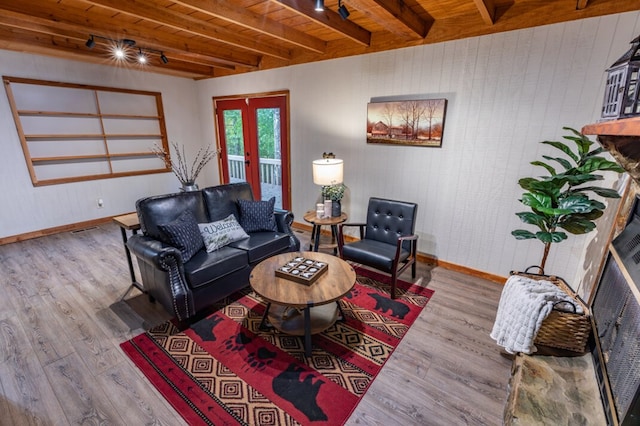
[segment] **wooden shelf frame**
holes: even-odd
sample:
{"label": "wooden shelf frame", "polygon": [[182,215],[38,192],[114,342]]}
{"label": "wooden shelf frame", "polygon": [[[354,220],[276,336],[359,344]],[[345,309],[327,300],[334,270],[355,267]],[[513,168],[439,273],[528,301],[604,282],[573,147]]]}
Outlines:
{"label": "wooden shelf frame", "polygon": [[[167,172],[171,172],[168,142],[161,93],[155,92],[29,79],[5,76],[3,80],[31,179],[34,186]],[[152,160],[158,157],[153,151],[157,146],[165,152],[164,164],[160,165]],[[39,87],[48,87],[41,92],[57,93],[55,97],[40,93]],[[119,112],[119,105],[129,109],[130,113]],[[141,106],[141,111],[133,111],[130,105]],[[145,140],[153,141],[153,146],[143,146]],[[116,162],[129,170],[119,171]],[[134,132],[141,125],[141,133]],[[24,128],[30,129],[31,133],[25,133]],[[41,154],[31,155],[39,150]]]}

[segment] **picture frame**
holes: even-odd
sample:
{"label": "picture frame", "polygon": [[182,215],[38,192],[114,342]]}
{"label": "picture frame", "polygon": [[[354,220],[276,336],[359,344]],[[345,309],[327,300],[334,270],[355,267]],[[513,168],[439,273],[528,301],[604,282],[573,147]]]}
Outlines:
{"label": "picture frame", "polygon": [[367,103],[367,143],[375,144],[405,145],[427,147],[441,147],[443,138],[447,103],[447,99],[443,98],[403,100],[396,101],[374,102]]}

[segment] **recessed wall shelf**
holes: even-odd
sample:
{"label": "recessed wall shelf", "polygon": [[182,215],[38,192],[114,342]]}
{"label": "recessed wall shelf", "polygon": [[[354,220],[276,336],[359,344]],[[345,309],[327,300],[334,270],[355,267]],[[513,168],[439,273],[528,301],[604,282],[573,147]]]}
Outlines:
{"label": "recessed wall shelf", "polygon": [[3,77],[4,82],[33,186],[154,173],[169,172],[168,161],[161,160],[153,151],[154,147],[161,147],[169,153],[161,95],[157,92],[152,92],[27,79],[12,77]]}

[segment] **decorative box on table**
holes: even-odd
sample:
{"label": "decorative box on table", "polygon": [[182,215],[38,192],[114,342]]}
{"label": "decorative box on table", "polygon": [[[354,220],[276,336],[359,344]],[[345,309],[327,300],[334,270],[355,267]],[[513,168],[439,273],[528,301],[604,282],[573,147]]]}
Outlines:
{"label": "decorative box on table", "polygon": [[275,275],[301,284],[310,285],[314,282],[328,270],[328,264],[324,262],[314,260],[302,257],[296,257],[280,267],[275,271]]}

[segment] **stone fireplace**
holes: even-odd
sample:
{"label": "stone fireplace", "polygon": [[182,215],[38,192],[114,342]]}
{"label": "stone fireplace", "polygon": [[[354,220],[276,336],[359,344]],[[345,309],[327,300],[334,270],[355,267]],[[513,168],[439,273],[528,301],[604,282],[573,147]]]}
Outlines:
{"label": "stone fireplace", "polygon": [[[640,196],[636,189],[628,195],[631,207],[622,230],[609,244],[603,269],[591,299],[591,307],[594,326],[594,341],[591,347],[598,382],[608,424],[613,425],[640,425]],[[582,129],[583,134],[598,135],[598,141],[620,164],[636,182],[640,182],[640,117],[610,121],[587,126]]]}

